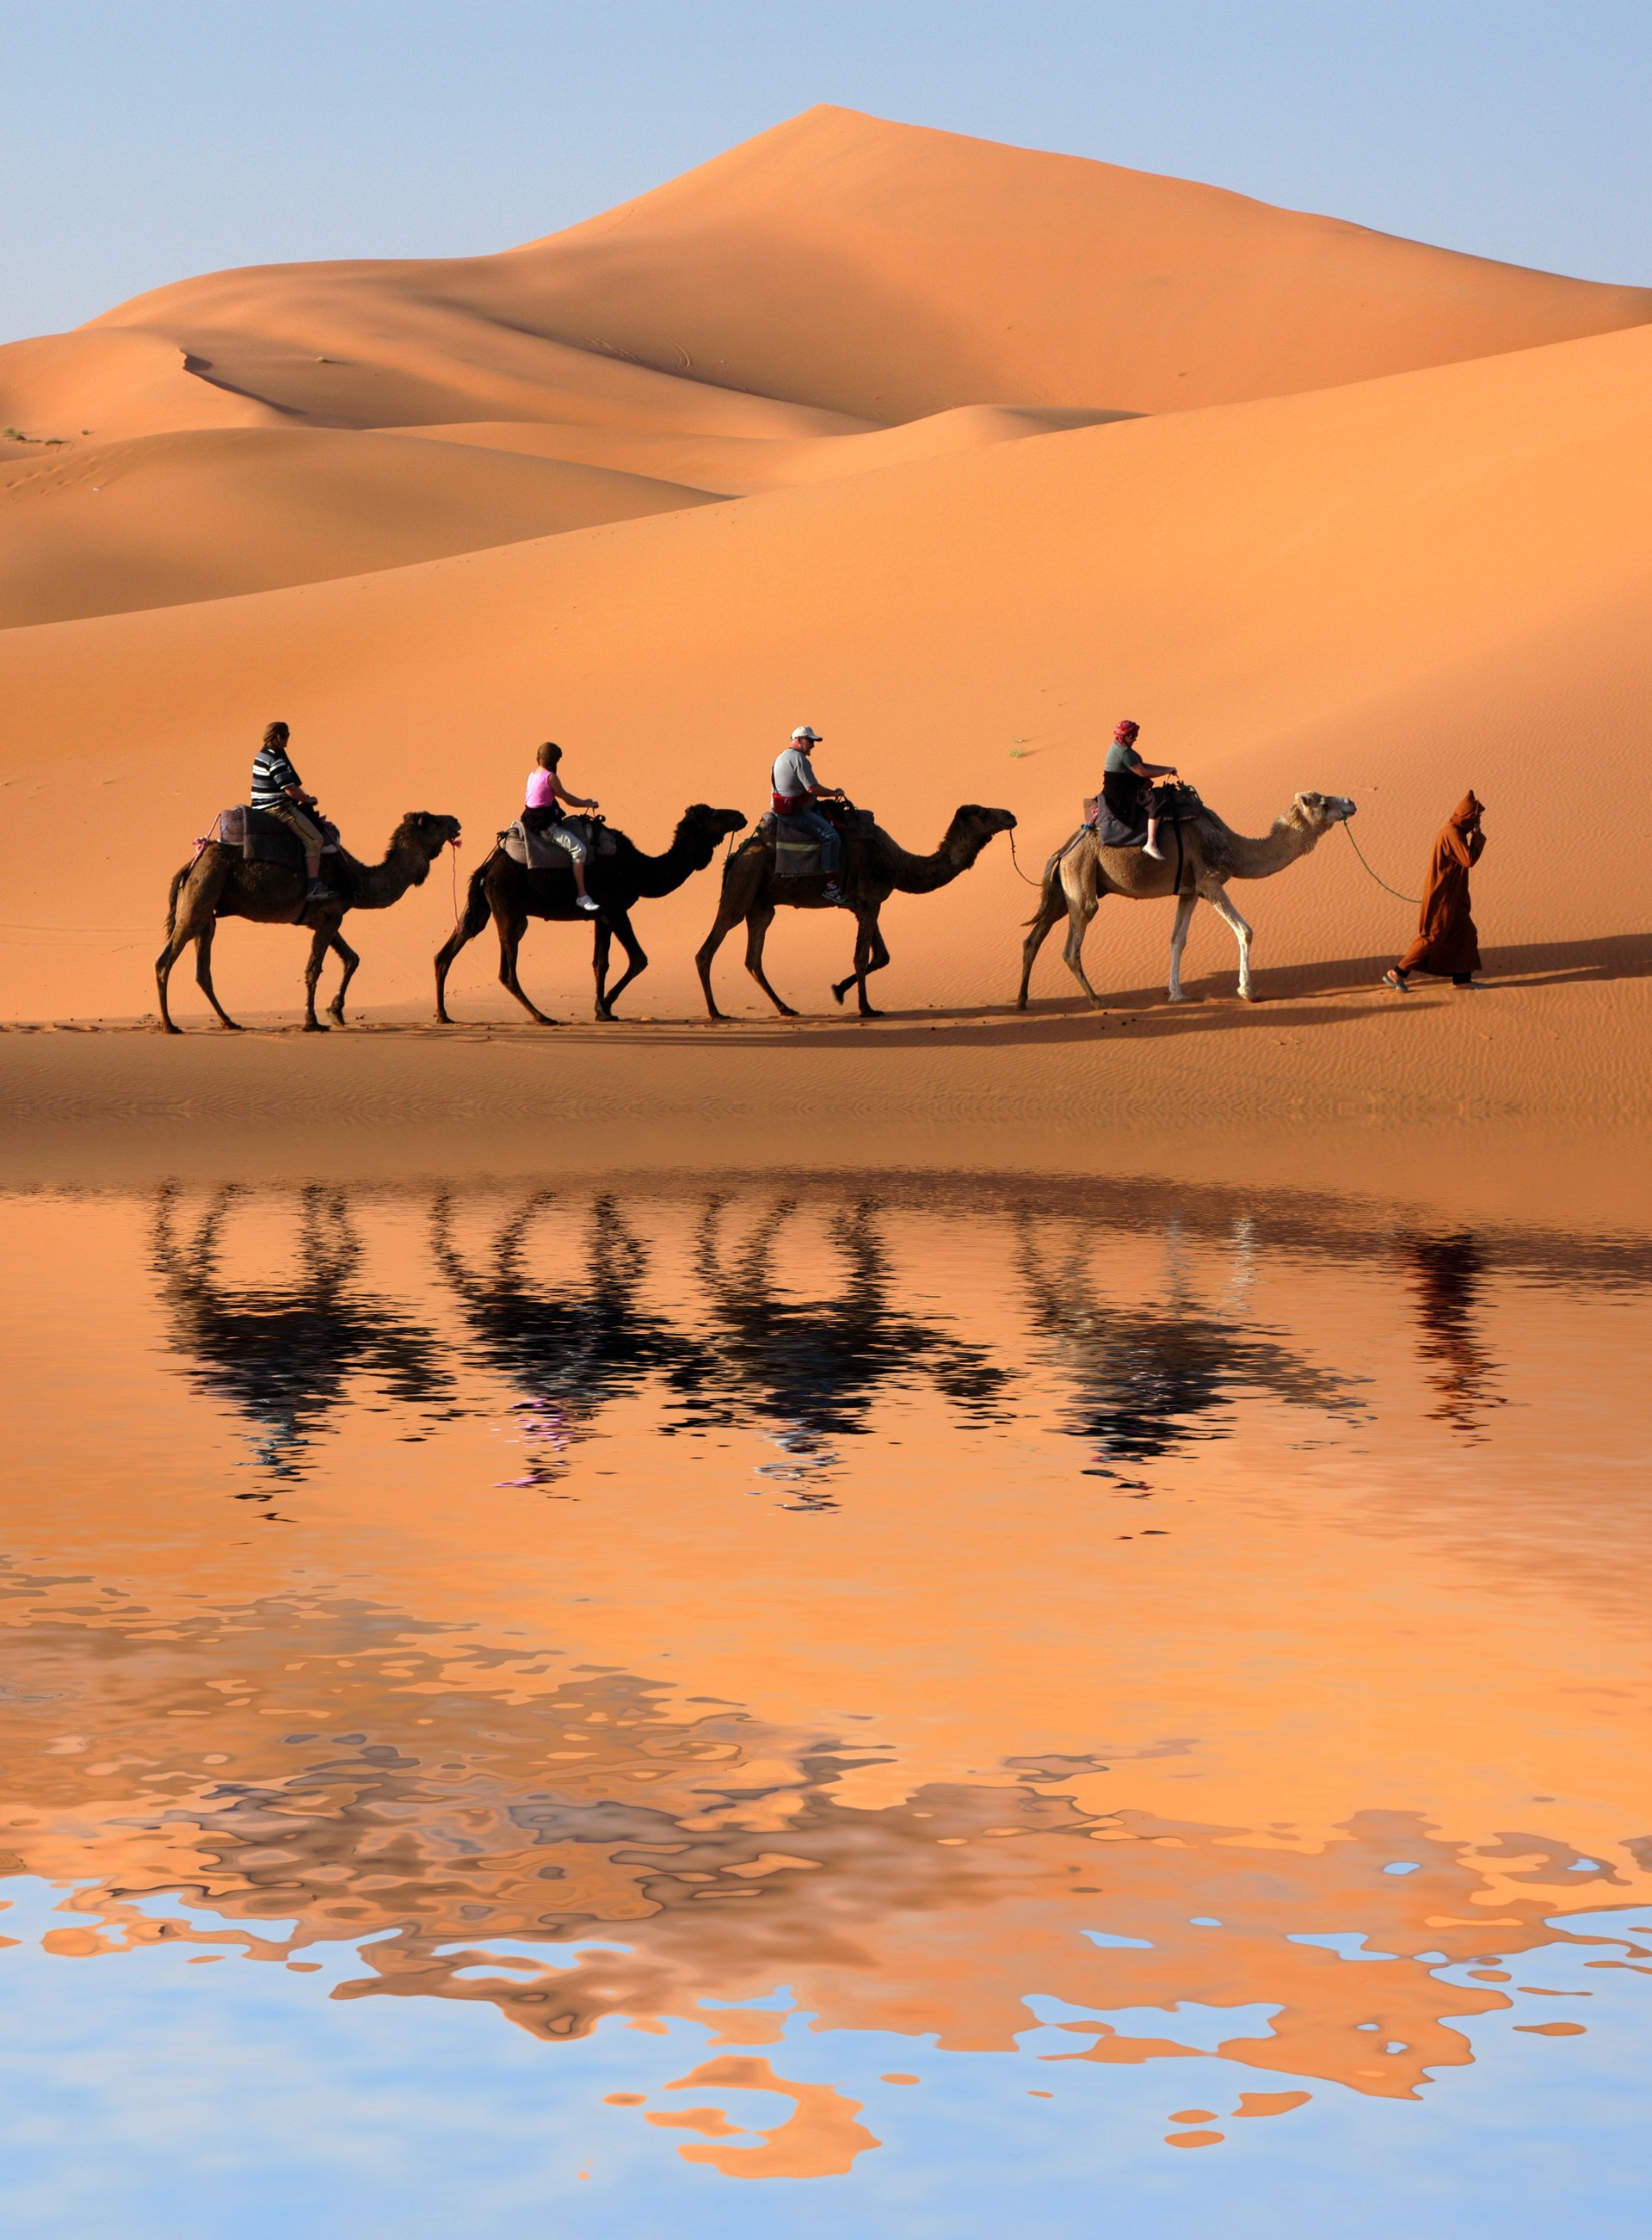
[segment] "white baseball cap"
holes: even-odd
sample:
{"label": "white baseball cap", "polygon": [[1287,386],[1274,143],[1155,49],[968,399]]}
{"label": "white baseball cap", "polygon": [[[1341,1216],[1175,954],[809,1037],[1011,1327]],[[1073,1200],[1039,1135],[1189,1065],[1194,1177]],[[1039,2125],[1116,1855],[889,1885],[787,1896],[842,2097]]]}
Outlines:
{"label": "white baseball cap", "polygon": [[803,724],[795,728],[790,736],[793,742],[819,743],[823,736],[818,733],[809,724]]}

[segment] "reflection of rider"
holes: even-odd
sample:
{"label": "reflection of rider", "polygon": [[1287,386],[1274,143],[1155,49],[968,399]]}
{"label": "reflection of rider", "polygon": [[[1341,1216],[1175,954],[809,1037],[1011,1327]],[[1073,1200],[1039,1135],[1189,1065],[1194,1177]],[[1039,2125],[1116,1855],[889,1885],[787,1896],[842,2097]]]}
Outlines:
{"label": "reflection of rider", "polygon": [[1149,764],[1138,755],[1135,743],[1141,727],[1130,718],[1118,723],[1105,763],[1102,792],[1109,808],[1121,823],[1134,827],[1143,806],[1148,811],[1148,834],[1143,853],[1164,861],[1156,838],[1166,790],[1149,783],[1154,778],[1176,776],[1176,766]]}
{"label": "reflection of rider", "polygon": [[793,730],[790,745],[775,760],[772,774],[772,809],[776,817],[785,818],[793,829],[819,842],[822,868],[828,880],[822,897],[829,903],[840,903],[844,898],[836,879],[841,858],[841,841],[837,827],[810,803],[823,798],[843,800],[841,789],[823,789],[813,769],[808,750],[822,737],[806,723]]}
{"label": "reflection of rider", "polygon": [[320,824],[305,812],[316,805],[316,796],[307,791],[288,753],[289,725],[279,720],[268,724],[253,766],[250,805],[254,810],[278,819],[291,830],[303,849],[309,887],[306,902],[335,900],[332,890],[320,882],[321,854],[332,844]]}

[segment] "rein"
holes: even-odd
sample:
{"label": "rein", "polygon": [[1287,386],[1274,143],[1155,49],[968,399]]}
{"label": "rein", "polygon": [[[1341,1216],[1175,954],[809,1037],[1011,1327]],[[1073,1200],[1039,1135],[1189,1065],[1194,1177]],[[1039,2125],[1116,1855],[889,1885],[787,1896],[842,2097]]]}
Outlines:
{"label": "rein", "polygon": [[1368,863],[1352,833],[1348,818],[1344,817],[1340,823],[1362,865],[1375,882],[1387,892],[1405,902],[1420,906],[1422,898],[1407,896],[1394,889],[1380,877]]}
{"label": "rein", "polygon": [[1033,878],[1023,870],[1019,863],[1014,830],[1010,830],[1008,835],[1013,865],[1019,877],[1027,883],[1033,886],[1042,893],[1043,887],[1043,880]]}
{"label": "rein", "polygon": [[457,877],[457,858],[460,843],[456,837],[448,843],[451,851],[450,859],[451,891],[456,923],[459,916],[459,903]]}

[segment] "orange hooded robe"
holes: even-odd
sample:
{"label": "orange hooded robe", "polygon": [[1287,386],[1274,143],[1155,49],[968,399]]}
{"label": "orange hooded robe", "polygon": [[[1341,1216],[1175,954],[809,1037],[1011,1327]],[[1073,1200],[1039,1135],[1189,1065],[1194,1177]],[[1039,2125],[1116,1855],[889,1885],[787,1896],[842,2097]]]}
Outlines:
{"label": "orange hooded robe", "polygon": [[1473,974],[1481,965],[1476,929],[1471,914],[1469,873],[1484,850],[1484,833],[1471,828],[1483,808],[1471,790],[1456,808],[1436,839],[1420,917],[1418,936],[1396,968],[1402,974],[1419,970],[1435,975],[1455,977]]}

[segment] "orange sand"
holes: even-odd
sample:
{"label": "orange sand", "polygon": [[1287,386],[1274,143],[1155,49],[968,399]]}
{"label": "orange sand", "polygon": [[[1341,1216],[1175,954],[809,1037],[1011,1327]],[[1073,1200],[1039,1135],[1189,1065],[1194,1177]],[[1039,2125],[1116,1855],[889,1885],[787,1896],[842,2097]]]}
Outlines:
{"label": "orange sand", "polygon": [[[465,263],[284,267],[180,283],[63,337],[0,351],[0,412],[71,444],[4,469],[0,544],[14,531],[13,612],[137,608],[0,632],[6,897],[0,1009],[19,1019],[143,1016],[166,877],[216,807],[240,796],[262,723],[287,717],[302,770],[364,855],[412,805],[461,816],[469,869],[512,810],[534,741],[560,737],[570,771],[644,847],[661,848],[688,800],[761,808],[769,756],[804,717],[828,735],[821,761],[912,848],[932,846],[958,800],[1012,807],[1024,865],[1068,833],[1120,712],[1240,828],[1262,830],[1300,786],[1353,794],[1362,842],[1384,878],[1413,892],[1435,826],[1469,782],[1490,804],[1476,903],[1494,974],[1556,983],[1502,1025],[1356,1020],[1334,1036],[1207,1003],[1196,1013],[1203,1094],[1472,1097],[1482,1035],[1518,1041],[1516,1103],[1550,1107],[1635,1103],[1645,1074],[1646,883],[1577,854],[1560,794],[1578,782],[1627,834],[1652,822],[1642,644],[1652,563],[1652,297],[1515,271],[1168,181],[817,110],[625,209],[546,243]],[[1312,860],[1234,897],[1256,925],[1262,991],[1312,1000],[1369,984],[1413,923],[1334,835]],[[1000,841],[956,887],[890,904],[881,1002],[904,1013],[1003,1004],[1030,899]],[[418,1017],[451,906],[442,870],[384,918],[352,921],[370,1016]],[[690,956],[713,915],[715,872],[637,914],[654,967],[626,1002],[634,1017],[697,1015]],[[220,992],[243,1014],[292,1011],[304,937],[230,925],[217,949]],[[1162,982],[1169,910],[1109,904],[1091,937],[1091,970],[1103,989],[1148,992]],[[812,1011],[847,954],[847,921],[782,913],[769,954],[782,990]],[[549,1008],[585,1011],[583,936],[533,928],[524,973]],[[462,960],[450,994],[460,1017],[505,1017],[485,936]],[[1195,988],[1231,990],[1231,938],[1202,912],[1188,960]],[[926,1060],[878,1044],[885,1092],[921,1097]],[[1076,1090],[1109,1030],[1086,1018],[1062,1031]],[[734,943],[718,965],[724,1004],[761,1016]],[[1034,984],[1042,1002],[1071,989],[1052,943]],[[186,1022],[200,1017],[185,965],[173,984]]]}

